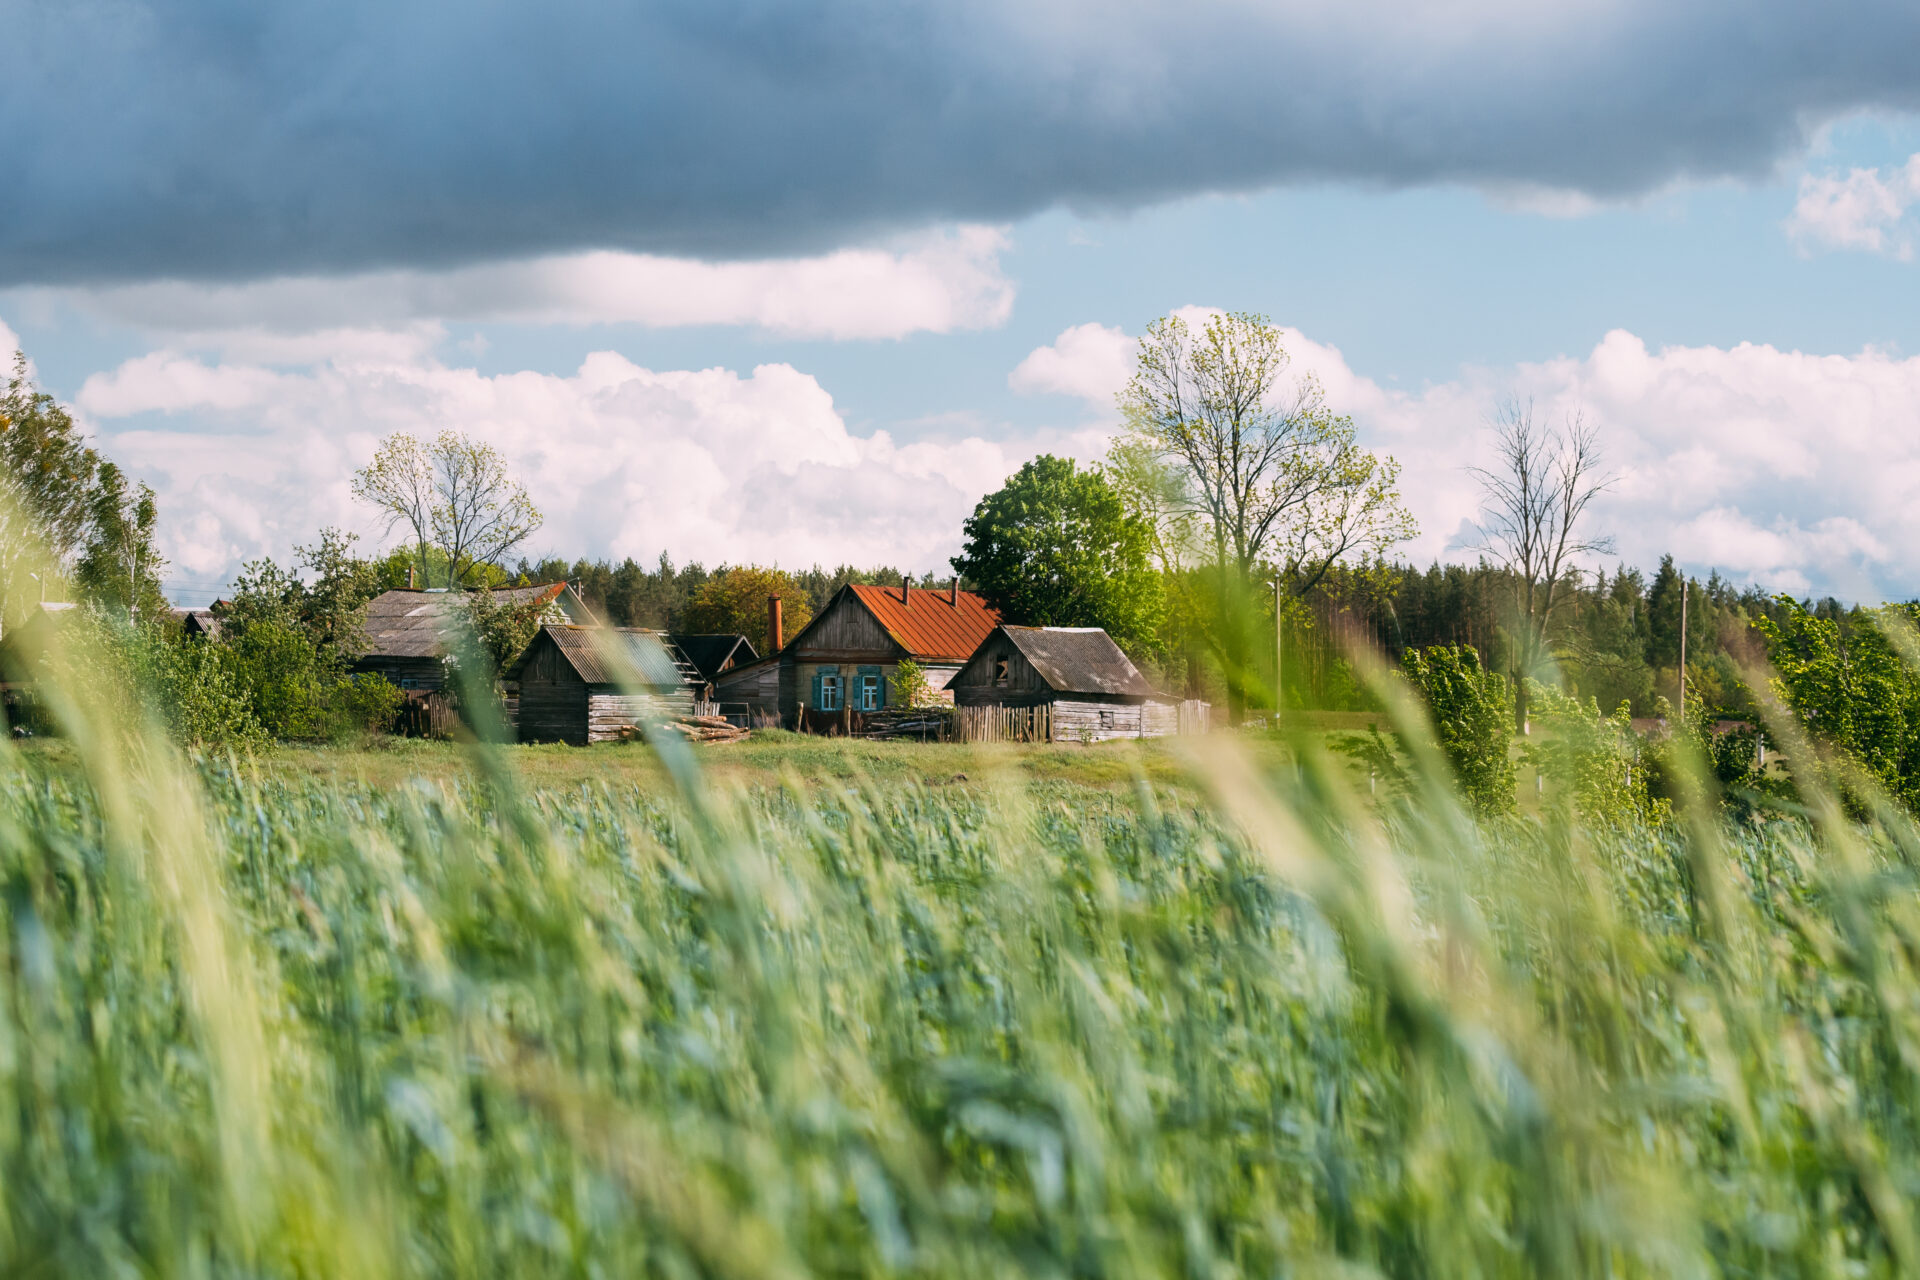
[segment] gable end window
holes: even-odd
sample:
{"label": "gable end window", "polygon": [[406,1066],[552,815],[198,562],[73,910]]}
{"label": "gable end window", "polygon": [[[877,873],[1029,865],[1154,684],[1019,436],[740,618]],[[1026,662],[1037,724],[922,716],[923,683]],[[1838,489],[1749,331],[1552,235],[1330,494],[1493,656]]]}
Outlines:
{"label": "gable end window", "polygon": [[995,687],[1007,687],[1009,683],[1009,666],[1008,659],[1004,657],[998,657],[993,660],[993,682]]}

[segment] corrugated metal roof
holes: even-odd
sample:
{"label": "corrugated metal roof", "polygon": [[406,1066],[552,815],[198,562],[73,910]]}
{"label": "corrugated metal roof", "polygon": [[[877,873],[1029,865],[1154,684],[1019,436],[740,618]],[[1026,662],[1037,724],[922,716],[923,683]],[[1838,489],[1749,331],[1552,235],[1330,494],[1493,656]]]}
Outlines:
{"label": "corrugated metal roof", "polygon": [[1000,614],[975,592],[957,592],[957,602],[950,602],[948,590],[913,588],[903,604],[900,588],[850,583],[849,588],[915,661],[965,662],[1000,622]]}
{"label": "corrugated metal roof", "polygon": [[[656,689],[673,689],[704,683],[696,669],[685,659],[664,633],[640,628],[607,628],[564,625],[549,625],[543,628],[585,683]],[[508,669],[509,679],[519,673],[525,654]]]}
{"label": "corrugated metal roof", "polygon": [[[397,657],[438,658],[446,655],[456,627],[466,624],[469,596],[468,592],[393,590],[381,594],[369,603],[364,631],[369,644],[363,658]],[[495,589],[491,594],[498,605],[547,604],[559,598],[568,586],[562,582],[535,586]]]}
{"label": "corrugated metal roof", "polygon": [[1155,689],[1102,628],[1055,628],[1003,626],[1002,631],[1055,692],[1171,698]]}

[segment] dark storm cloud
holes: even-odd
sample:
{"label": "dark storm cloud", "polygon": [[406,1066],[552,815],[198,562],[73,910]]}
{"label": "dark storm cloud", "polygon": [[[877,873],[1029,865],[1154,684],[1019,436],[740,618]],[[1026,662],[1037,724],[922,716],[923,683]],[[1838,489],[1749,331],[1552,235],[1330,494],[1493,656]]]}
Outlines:
{"label": "dark storm cloud", "polygon": [[1820,121],[1851,109],[1920,106],[1920,7],[1913,4],[1475,2],[1420,4],[905,3],[900,0],[786,0],[782,3],[410,3],[406,0],[184,0],[172,3],[0,1],[0,283],[254,275],[433,265],[597,246],[719,257],[800,252],[931,220],[1013,218],[1055,204],[1117,209],[1188,193],[1294,182],[1533,184],[1622,197],[1678,179],[1764,174]]}

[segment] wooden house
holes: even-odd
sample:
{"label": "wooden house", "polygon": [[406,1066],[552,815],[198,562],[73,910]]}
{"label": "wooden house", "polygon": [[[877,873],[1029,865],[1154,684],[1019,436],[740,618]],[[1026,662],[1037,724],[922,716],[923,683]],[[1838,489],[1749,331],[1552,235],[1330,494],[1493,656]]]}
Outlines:
{"label": "wooden house", "polygon": [[948,683],[957,707],[1047,707],[1048,736],[1055,741],[1088,741],[1169,735],[1180,732],[1181,714],[1179,699],[1155,689],[1103,629],[1003,626],[995,628]]}
{"label": "wooden house", "polygon": [[710,689],[722,674],[739,666],[757,661],[759,656],[747,636],[740,634],[703,634],[671,633],[668,638],[681,654],[698,672]]}
{"label": "wooden house", "polygon": [[546,625],[502,675],[518,684],[517,733],[522,742],[556,741],[579,745],[621,738],[623,732],[649,721],[690,714],[704,681],[664,633],[645,629]]}
{"label": "wooden house", "polygon": [[13,731],[34,720],[31,709],[38,699],[38,687],[50,663],[56,663],[70,643],[67,628],[83,616],[73,603],[41,603],[17,624],[0,633],[0,721]]}
{"label": "wooden house", "polygon": [[849,583],[778,653],[777,704],[783,723],[796,723],[805,711],[809,718],[881,710],[893,699],[890,683],[901,661],[911,660],[924,670],[929,686],[938,693],[1000,622],[1000,615],[979,595],[956,588],[925,589],[904,582],[898,587]]}
{"label": "wooden house", "polygon": [[[446,659],[453,650],[461,629],[468,624],[471,591],[398,589],[385,592],[369,603],[364,628],[368,649],[354,662],[355,671],[376,672],[404,691],[435,691],[447,683]],[[553,620],[591,626],[596,620],[570,584],[559,582],[535,586],[494,589],[491,598],[500,606],[540,605],[552,610]]]}

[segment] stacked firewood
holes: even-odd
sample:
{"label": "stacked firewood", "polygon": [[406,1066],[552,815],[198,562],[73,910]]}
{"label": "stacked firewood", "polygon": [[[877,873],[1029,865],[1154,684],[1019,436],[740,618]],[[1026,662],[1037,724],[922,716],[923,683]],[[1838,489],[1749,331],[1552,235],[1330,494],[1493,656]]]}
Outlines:
{"label": "stacked firewood", "polygon": [[[749,736],[750,731],[719,716],[695,715],[684,715],[654,724],[654,732],[674,734],[689,742],[726,743],[743,740]],[[624,726],[620,732],[621,741],[644,740],[645,732],[637,726]]]}

